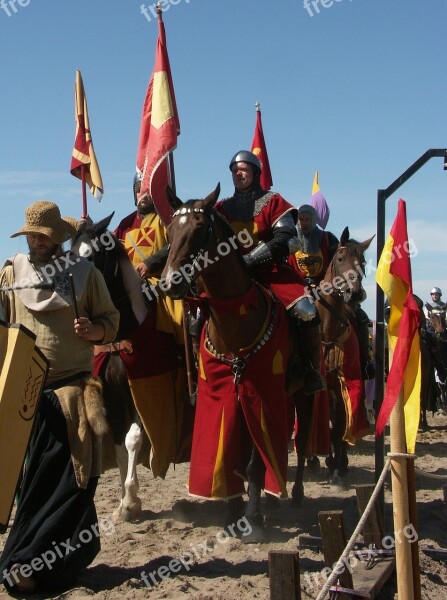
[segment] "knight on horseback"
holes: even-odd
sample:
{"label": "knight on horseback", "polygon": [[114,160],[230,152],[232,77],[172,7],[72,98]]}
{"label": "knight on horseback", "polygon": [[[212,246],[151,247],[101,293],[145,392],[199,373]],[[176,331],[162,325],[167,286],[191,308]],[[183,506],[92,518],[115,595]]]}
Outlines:
{"label": "knight on horseback", "polygon": [[431,300],[424,304],[424,313],[426,318],[429,318],[429,313],[431,312],[430,307],[431,309],[435,308],[446,313],[447,308],[447,304],[441,301],[442,294],[442,290],[438,287],[433,287],[430,292]]}
{"label": "knight on horseback", "polygon": [[258,158],[251,152],[243,150],[236,153],[232,158],[229,165],[235,188],[233,196],[223,199],[216,204],[216,209],[223,214],[236,234],[245,229],[250,235],[252,243],[243,247],[244,260],[257,279],[269,287],[286,308],[289,316],[289,321],[295,334],[297,350],[301,358],[293,368],[302,369],[305,363],[304,392],[309,395],[325,389],[326,385],[320,373],[321,342],[318,321],[318,314],[311,295],[306,290],[306,283],[286,262],[287,256],[296,248],[296,210],[278,192],[267,192],[260,186],[260,178],[262,167]]}
{"label": "knight on horseback", "polygon": [[427,346],[429,350],[434,368],[435,374],[435,380],[432,386],[432,395],[436,400],[432,403],[432,408],[437,408],[437,414],[444,415],[446,410],[447,380],[447,343],[446,316],[447,304],[441,301],[442,291],[439,287],[433,287],[431,291],[431,301],[427,302],[423,307],[424,334],[421,338]]}
{"label": "knight on horseback", "polygon": [[[313,206],[305,204],[298,208],[297,236],[298,240],[297,248],[294,254],[288,257],[288,261],[303,277],[311,290],[318,292],[318,287],[321,282],[337,248],[339,240],[333,233],[320,229],[317,224],[317,213]],[[351,303],[354,315],[353,324],[355,328],[359,344],[361,365],[364,379],[373,379],[375,375],[374,367],[371,360],[370,354],[369,327],[370,319],[360,305],[366,299],[366,293],[361,285],[360,290],[351,297]]]}
{"label": "knight on horseback", "polygon": [[[116,396],[118,386],[124,400],[131,393],[131,411],[134,422],[129,431],[128,417],[122,418],[122,407],[111,401],[110,411],[114,410],[114,441],[118,450],[117,457],[122,477],[122,500],[117,514],[125,520],[130,520],[138,516],[142,502],[136,497],[138,483],[133,456],[138,456],[143,440],[141,434],[142,424],[150,443],[150,453],[143,455],[143,463],[150,466],[154,477],[164,478],[170,465],[189,460],[189,434],[182,429],[188,412],[188,422],[193,419],[185,402],[186,388],[184,361],[183,311],[181,301],[173,300],[156,290],[167,253],[166,227],[156,210],[152,199],[146,194],[140,194],[141,175],[137,172],[133,180],[133,199],[137,209],[122,220],[113,233],[108,234],[117,242],[111,250],[98,252],[96,259],[107,272],[106,282],[113,290],[112,299],[119,307],[121,318],[117,337],[113,344],[96,348],[95,371],[103,379],[108,396]],[[107,228],[113,214],[92,228],[90,235],[98,236],[97,227]],[[112,355],[117,358],[110,367]]]}

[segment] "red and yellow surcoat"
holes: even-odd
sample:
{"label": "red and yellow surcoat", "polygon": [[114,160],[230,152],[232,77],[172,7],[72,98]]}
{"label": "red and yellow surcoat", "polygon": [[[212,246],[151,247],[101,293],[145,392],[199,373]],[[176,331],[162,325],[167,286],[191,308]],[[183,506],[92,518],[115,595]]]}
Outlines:
{"label": "red and yellow surcoat", "polygon": [[137,210],[124,219],[123,219],[115,231],[115,235],[120,239],[133,265],[136,266],[167,244],[166,234],[165,229],[157,213],[153,212],[144,216],[139,215]]}
{"label": "red and yellow surcoat", "polygon": [[[136,211],[122,220],[114,233],[121,241],[134,267],[135,267],[161,249],[167,244],[166,230],[159,216],[155,211],[143,216]],[[182,306],[181,301],[170,299],[157,288],[159,296],[157,302],[157,329],[174,335],[178,344],[183,344],[182,313]],[[147,277],[148,286],[157,286],[159,279],[155,277]]]}
{"label": "red and yellow surcoat", "polygon": [[304,279],[310,278],[319,282],[323,279],[330,263],[329,252],[329,244],[326,232],[323,232],[320,248],[317,252],[305,252],[299,249],[295,254],[288,257],[289,264],[301,274]]}
{"label": "red and yellow surcoat", "polygon": [[[287,213],[296,209],[279,194],[273,193],[258,214],[253,215],[247,220],[239,220],[229,215],[225,208],[225,201],[217,202],[216,207],[226,218],[237,236],[241,235],[243,241],[252,238],[249,242],[242,247],[243,254],[247,254],[255,248],[259,242],[270,242],[273,238],[273,229],[276,223]],[[306,284],[302,277],[287,264],[279,264],[268,270],[258,269],[259,280],[269,287],[286,308],[290,308],[295,302],[306,294]]]}

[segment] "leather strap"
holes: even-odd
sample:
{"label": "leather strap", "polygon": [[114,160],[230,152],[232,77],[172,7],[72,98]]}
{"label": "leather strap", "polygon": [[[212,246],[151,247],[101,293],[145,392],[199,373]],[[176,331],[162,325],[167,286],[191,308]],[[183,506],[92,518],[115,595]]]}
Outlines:
{"label": "leather strap", "polygon": [[132,354],[133,350],[132,341],[125,339],[119,341],[113,342],[103,345],[94,345],[94,354],[95,356],[101,353],[115,353],[123,352],[127,354]]}

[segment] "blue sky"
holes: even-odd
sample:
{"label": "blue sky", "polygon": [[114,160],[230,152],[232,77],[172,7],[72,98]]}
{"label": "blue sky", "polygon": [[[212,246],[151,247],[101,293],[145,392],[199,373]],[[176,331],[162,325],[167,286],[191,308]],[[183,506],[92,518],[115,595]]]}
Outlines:
{"label": "blue sky", "polygon": [[[205,196],[220,180],[224,197],[233,193],[228,163],[235,151],[250,146],[255,124],[255,101],[261,102],[264,131],[275,189],[296,207],[309,201],[314,172],[319,170],[320,186],[332,211],[327,228],[338,236],[347,224],[354,238],[362,241],[375,233],[377,188],[385,188],[429,148],[447,148],[445,52],[447,3],[443,0],[320,0],[305,8],[302,0],[165,0],[163,16],[182,131],[174,157],[178,195],[183,199]],[[82,0],[74,1],[4,0],[0,7],[0,68],[2,84],[0,119],[0,199],[2,210],[0,225],[0,254],[4,259],[27,248],[24,238],[9,238],[24,222],[24,208],[39,198],[58,202],[64,215],[81,216],[80,182],[68,173],[74,139],[74,85],[76,68],[81,70],[87,97],[91,129],[106,192],[100,204],[89,194],[88,209],[94,221],[115,211],[113,226],[133,209],[132,186],[142,105],[153,65],[158,26],[147,1],[144,5],[149,19],[141,13],[142,0]],[[447,173],[440,158],[433,158],[387,202],[387,235],[395,216],[399,197],[407,201],[408,229],[417,251],[412,261],[414,289],[425,301],[433,284],[441,287],[447,300],[446,243]],[[364,306],[372,318],[375,312],[375,285],[373,272],[366,280],[368,298]],[[374,242],[366,255],[376,263],[376,248]]]}

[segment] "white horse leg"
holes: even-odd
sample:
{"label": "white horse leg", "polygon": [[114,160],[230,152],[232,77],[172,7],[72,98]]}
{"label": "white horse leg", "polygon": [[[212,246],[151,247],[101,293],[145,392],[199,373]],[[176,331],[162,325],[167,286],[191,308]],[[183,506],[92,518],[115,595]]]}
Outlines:
{"label": "white horse leg", "polygon": [[140,427],[134,422],[125,438],[125,444],[128,454],[128,465],[127,476],[124,485],[124,496],[121,503],[121,514],[124,521],[130,521],[138,518],[141,512],[141,500],[138,496],[139,484],[137,473],[137,465],[138,457],[142,444],[142,433]]}
{"label": "white horse leg", "polygon": [[123,441],[123,443],[119,445],[115,445],[115,456],[120,475],[120,484],[121,488],[120,503],[116,510],[113,513],[112,517],[115,522],[120,522],[123,518],[122,513],[123,501],[125,494],[125,482],[128,470],[128,453],[125,446]]}

